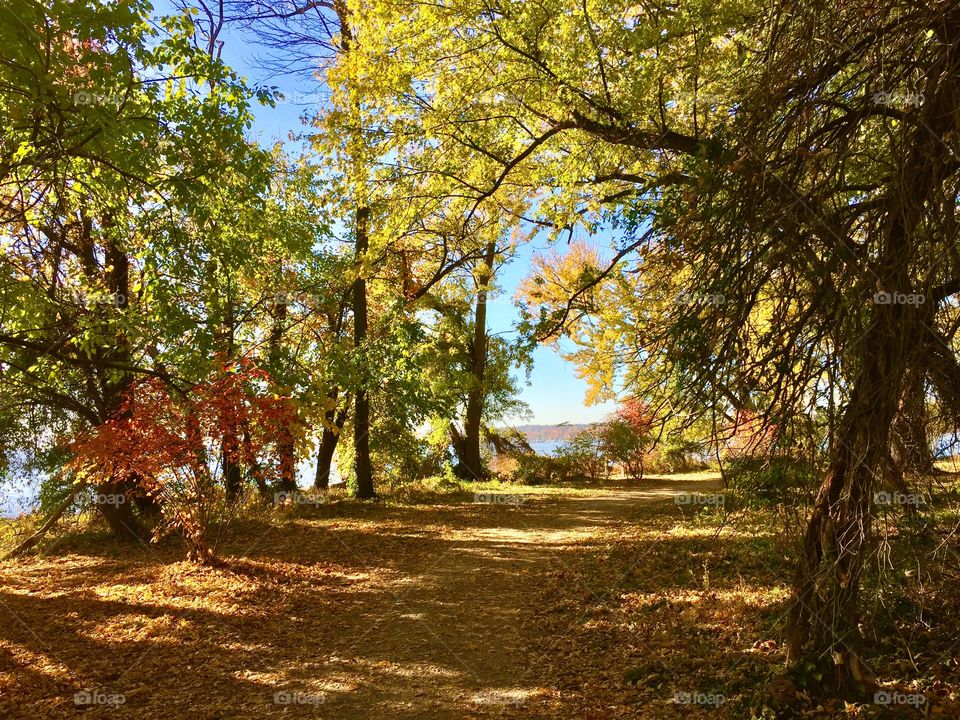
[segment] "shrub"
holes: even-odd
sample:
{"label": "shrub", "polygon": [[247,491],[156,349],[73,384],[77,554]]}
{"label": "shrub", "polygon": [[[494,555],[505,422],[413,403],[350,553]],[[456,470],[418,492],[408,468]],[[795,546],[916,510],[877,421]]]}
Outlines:
{"label": "shrub", "polygon": [[602,425],[593,425],[575,434],[565,445],[557,449],[555,466],[558,474],[562,473],[561,479],[583,479],[595,481],[609,476],[609,465],[607,457],[607,450]]}
{"label": "shrub", "polygon": [[767,507],[782,504],[793,504],[802,499],[815,488],[816,480],[815,475],[808,461],[787,455],[774,455],[744,454],[736,457],[727,462],[723,469],[723,474],[730,487],[740,495],[744,504],[753,507]]}
{"label": "shrub", "polygon": [[496,479],[506,482],[528,485],[535,485],[544,483],[556,479],[552,476],[555,459],[532,452],[509,452],[495,455],[489,464],[489,468]]}

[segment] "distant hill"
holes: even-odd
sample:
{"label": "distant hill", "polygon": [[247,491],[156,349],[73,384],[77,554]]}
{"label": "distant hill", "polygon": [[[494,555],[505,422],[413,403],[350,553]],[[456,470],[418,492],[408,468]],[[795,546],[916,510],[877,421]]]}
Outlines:
{"label": "distant hill", "polygon": [[569,439],[578,432],[590,426],[587,424],[562,424],[560,425],[519,425],[515,428],[523,433],[529,442],[560,441],[565,441]]}

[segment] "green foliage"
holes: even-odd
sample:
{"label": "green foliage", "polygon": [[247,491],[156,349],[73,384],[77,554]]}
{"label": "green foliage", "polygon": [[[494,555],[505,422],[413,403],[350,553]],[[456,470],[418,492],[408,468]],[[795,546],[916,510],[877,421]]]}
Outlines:
{"label": "green foliage", "polygon": [[37,501],[40,514],[47,515],[59,506],[74,490],[74,484],[70,476],[62,473],[55,473],[44,478],[40,485]]}
{"label": "green foliage", "polygon": [[548,457],[535,453],[514,453],[507,457],[504,462],[498,464],[495,474],[504,481],[521,485],[534,486],[557,480],[560,466],[557,459]]}
{"label": "green foliage", "polygon": [[576,480],[583,479],[594,481],[606,478],[609,474],[608,450],[603,425],[594,425],[577,433],[566,443],[555,451],[556,459],[557,477],[561,480]]}
{"label": "green foliage", "polygon": [[809,499],[811,493],[818,484],[817,474],[811,468],[808,460],[785,455],[743,454],[729,459],[723,466],[723,474],[730,487],[738,494],[742,503],[751,507],[769,507],[783,504],[790,505],[798,504]]}

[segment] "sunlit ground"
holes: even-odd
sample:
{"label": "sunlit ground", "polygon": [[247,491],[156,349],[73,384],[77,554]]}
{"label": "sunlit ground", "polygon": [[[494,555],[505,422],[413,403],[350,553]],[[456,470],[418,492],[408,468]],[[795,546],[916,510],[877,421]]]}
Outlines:
{"label": "sunlit ground", "polygon": [[4,563],[0,599],[0,717],[260,718],[265,717],[377,718],[750,718],[750,707],[764,703],[768,680],[783,670],[779,632],[787,599],[788,563],[772,525],[745,516],[726,518],[722,508],[677,504],[683,494],[714,496],[723,492],[715,475],[654,478],[607,487],[552,488],[482,485],[475,492],[520,495],[511,502],[460,496],[442,503],[339,503],[236,522],[223,536],[223,567],[197,568],[182,561],[182,549],[172,541],[130,552],[102,537],[79,537],[58,549],[62,555]]}

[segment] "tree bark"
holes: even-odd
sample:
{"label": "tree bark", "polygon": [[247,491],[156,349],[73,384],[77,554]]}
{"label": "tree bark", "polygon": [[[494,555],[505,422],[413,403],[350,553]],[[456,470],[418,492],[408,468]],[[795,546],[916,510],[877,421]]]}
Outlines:
{"label": "tree bark", "polygon": [[[101,515],[107,523],[116,539],[122,542],[147,544],[149,537],[149,533],[141,524],[133,513],[133,507],[131,501],[120,504],[99,503],[97,507]],[[97,492],[101,494],[121,494],[114,483],[105,483],[97,487]]]}
{"label": "tree bark", "polygon": [[230,504],[234,503],[241,493],[242,487],[242,469],[240,464],[237,460],[239,456],[239,449],[234,432],[228,432],[221,446],[221,459],[226,497]]}
{"label": "tree bark", "polygon": [[484,379],[487,361],[488,339],[486,323],[488,286],[492,277],[496,248],[495,243],[491,242],[487,246],[484,258],[484,265],[477,276],[478,291],[474,317],[474,335],[470,346],[471,368],[471,385],[468,391],[463,438],[458,475],[469,480],[480,480],[489,476],[482,459],[481,448],[481,428],[485,397]]}
{"label": "tree bark", "polygon": [[906,376],[898,410],[891,432],[891,454],[899,472],[914,475],[925,475],[933,472],[934,460],[928,437],[925,385],[925,374],[917,370],[911,370]]}
{"label": "tree bark", "polygon": [[[322,434],[317,456],[317,465],[314,483],[316,489],[325,489],[329,487],[332,462],[349,410],[349,399],[347,404],[338,410],[336,406],[326,411],[325,416],[326,421]],[[337,394],[335,390],[332,394],[334,400],[336,400]]]}
{"label": "tree bark", "polygon": [[[859,368],[838,430],[828,471],[817,496],[804,538],[803,555],[796,571],[787,635],[787,659],[794,663],[804,656],[833,658],[836,690],[846,697],[863,697],[869,685],[866,669],[856,653],[860,634],[857,627],[859,583],[870,542],[874,482],[889,459],[891,427],[898,412],[906,374],[927,366],[921,352],[934,320],[937,302],[928,297],[922,304],[873,304],[868,332],[850,354]],[[957,128],[956,102],[960,96],[960,13],[953,13],[937,26],[941,52],[925,73],[926,87],[915,127],[905,134],[896,172],[886,190],[885,221],[878,226],[876,262],[869,268],[880,292],[911,292],[911,266],[931,200],[956,163],[940,139]]]}
{"label": "tree bark", "polygon": [[795,578],[788,626],[787,649],[788,662],[796,663],[806,654],[830,657],[834,664],[836,689],[844,696],[861,696],[866,689],[868,671],[859,660],[857,619],[859,583],[870,539],[874,480],[887,458],[890,427],[896,413],[905,355],[903,321],[894,317],[912,309],[879,305],[874,317],[881,316],[863,346],[872,350],[857,378],[841,422],[827,475],[820,489],[804,536],[803,553]]}
{"label": "tree bark", "polygon": [[[352,299],[354,323],[354,349],[363,356],[368,330],[368,315],[366,281],[364,274],[364,264],[369,246],[369,228],[370,210],[367,197],[367,174],[364,157],[364,142],[360,99],[356,89],[350,86],[350,112],[352,125],[348,142],[355,203],[355,268],[357,276],[352,289]],[[354,413],[355,495],[359,498],[372,498],[376,496],[369,447],[370,417],[370,405],[366,381],[362,380],[354,390]],[[339,43],[339,52],[347,56],[356,40],[350,22],[350,10],[344,0],[334,0],[333,9],[337,16],[340,30]]]}
{"label": "tree bark", "polygon": [[[370,417],[370,407],[367,389],[362,382],[355,390],[354,425],[354,440],[356,485],[355,493],[358,498],[372,498],[376,496],[369,447]],[[354,344],[356,349],[362,353],[366,343],[368,328],[368,315],[366,281],[363,275],[363,260],[369,246],[368,231],[369,208],[361,205],[356,211],[356,225],[355,252],[358,275],[353,288]]]}
{"label": "tree bark", "polygon": [[[285,427],[280,430],[277,446],[279,458],[279,490],[285,492],[293,492],[297,490],[296,473],[297,466],[295,441],[292,428]],[[276,374],[279,370],[282,362],[282,342],[284,331],[284,326],[287,316],[287,305],[285,301],[275,301],[273,305],[273,325],[270,338],[270,349],[269,353],[272,371]]]}
{"label": "tree bark", "polygon": [[[141,524],[133,512],[133,503],[128,501],[122,504],[100,503],[98,510],[111,529],[115,538],[124,542],[145,543],[149,537],[149,533]],[[104,280],[118,308],[123,309],[129,307],[129,257],[114,241],[107,239],[104,246],[108,270],[105,274]],[[119,378],[104,380],[103,395],[104,400],[103,419],[109,419],[119,411],[132,382],[130,373],[123,373]],[[129,490],[136,490],[127,478],[112,477],[96,487],[99,494],[125,494],[129,497]],[[128,364],[131,357],[129,343],[122,331],[117,334],[115,346],[103,354]],[[84,241],[87,248],[93,251],[92,223],[86,222],[84,226]],[[113,222],[107,216],[102,222],[108,228]]]}
{"label": "tree bark", "polygon": [[[242,490],[242,467],[239,461],[240,456],[239,447],[238,428],[229,423],[225,423],[221,445],[221,464],[223,480],[227,502],[232,505],[240,495]],[[222,332],[226,359],[230,361],[234,360],[236,325],[232,278],[228,269],[226,279],[226,302]]]}

